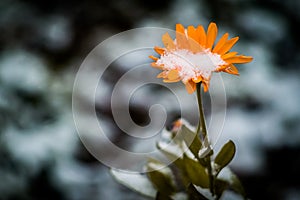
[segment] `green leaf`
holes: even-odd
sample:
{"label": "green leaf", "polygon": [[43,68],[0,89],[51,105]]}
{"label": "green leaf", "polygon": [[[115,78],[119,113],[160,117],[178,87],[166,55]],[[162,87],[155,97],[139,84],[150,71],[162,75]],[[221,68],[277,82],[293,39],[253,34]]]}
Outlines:
{"label": "green leaf", "polygon": [[240,194],[246,199],[246,194],[244,189],[239,179],[236,174],[234,174],[231,170],[232,175],[231,173],[231,180],[230,187],[236,192]]}
{"label": "green leaf", "polygon": [[[163,147],[164,146],[160,143],[161,142],[157,143],[157,147],[159,151],[165,155],[170,161],[173,161],[178,159],[183,155],[181,155],[177,152],[180,152],[181,154],[182,151],[179,146],[171,144],[169,145],[171,146]],[[172,146],[172,148],[166,148],[169,147]]]}
{"label": "green leaf", "polygon": [[202,145],[200,140],[198,136],[195,132],[192,131],[184,125],[182,125],[181,130],[181,132],[180,132],[186,144],[195,157],[198,158],[198,154],[200,150]]}
{"label": "green leaf", "polygon": [[117,170],[111,169],[110,172],[115,179],[120,183],[133,190],[143,195],[150,197],[155,198],[157,190],[155,189],[150,181],[147,177],[146,175],[132,173],[128,173]]}
{"label": "green leaf", "polygon": [[189,200],[208,200],[205,196],[200,193],[194,186],[193,184],[190,184],[187,189],[188,197],[189,195]]}
{"label": "green leaf", "polygon": [[158,191],[155,199],[156,200],[171,200],[173,199],[169,196],[163,193],[159,192]]}
{"label": "green leaf", "polygon": [[235,154],[236,150],[235,145],[231,140],[224,145],[216,157],[214,161],[217,166],[217,173],[221,171],[224,167],[228,165],[233,158]]}
{"label": "green leaf", "polygon": [[160,142],[159,144],[158,142],[157,147],[162,154],[171,161],[179,168],[183,168],[184,167],[183,160],[181,157],[183,155],[178,155],[178,152],[182,152],[182,151],[179,146],[173,146],[172,144],[172,148],[163,148],[160,146]]}
{"label": "green leaf", "polygon": [[194,184],[203,188],[208,188],[209,186],[209,178],[207,173],[206,172],[204,167],[198,162],[184,155],[185,170],[187,175],[193,184]]}
{"label": "green leaf", "polygon": [[174,161],[180,158],[182,158],[184,151],[181,147],[183,141],[181,136],[179,135],[175,137],[172,137],[172,133],[166,130],[165,129],[162,133],[162,139],[156,143],[156,146],[160,151],[163,154],[171,161]]}
{"label": "green leaf", "polygon": [[173,194],[176,190],[176,189],[172,181],[172,171],[167,167],[163,164],[158,161],[153,161],[153,160],[148,163],[147,164],[147,170],[149,171],[147,174],[149,178],[154,186],[161,194],[169,196],[169,195]]}
{"label": "green leaf", "polygon": [[229,185],[229,183],[225,180],[219,179],[215,179],[215,192],[218,198],[220,198],[225,190],[228,189]]}
{"label": "green leaf", "polygon": [[244,189],[239,179],[235,173],[231,170],[230,169],[229,167],[225,167],[219,175],[218,179],[216,180],[221,180],[227,182],[228,184],[228,188],[231,189],[237,193],[241,195],[246,199],[246,194]]}

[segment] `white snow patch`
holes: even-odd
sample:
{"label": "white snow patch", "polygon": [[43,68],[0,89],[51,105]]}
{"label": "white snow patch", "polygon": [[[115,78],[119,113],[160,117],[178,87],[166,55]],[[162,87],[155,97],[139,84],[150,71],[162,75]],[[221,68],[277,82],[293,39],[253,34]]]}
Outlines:
{"label": "white snow patch", "polygon": [[7,145],[10,152],[12,153],[13,157],[22,163],[30,169],[29,174],[33,174],[37,172],[42,165],[41,163],[46,163],[50,161],[59,159],[63,159],[70,156],[73,152],[76,144],[77,138],[73,127],[70,121],[64,119],[56,123],[39,128],[26,130],[21,130],[11,127],[7,128],[3,135],[2,139],[10,142]]}
{"label": "white snow patch", "polygon": [[200,75],[208,79],[210,78],[212,72],[216,70],[220,66],[226,64],[226,62],[222,60],[219,54],[212,53],[208,49],[201,52],[196,53],[192,53],[191,51],[184,49],[174,50],[176,51],[167,52],[162,55],[160,59],[155,63],[163,66],[165,70],[178,70],[180,76],[184,82],[192,78],[196,78]]}
{"label": "white snow patch", "polygon": [[20,88],[30,92],[37,92],[45,89],[47,86],[49,78],[49,73],[43,60],[35,55],[21,50],[16,50],[18,51],[6,52],[0,59],[0,79],[8,86],[16,88]]}

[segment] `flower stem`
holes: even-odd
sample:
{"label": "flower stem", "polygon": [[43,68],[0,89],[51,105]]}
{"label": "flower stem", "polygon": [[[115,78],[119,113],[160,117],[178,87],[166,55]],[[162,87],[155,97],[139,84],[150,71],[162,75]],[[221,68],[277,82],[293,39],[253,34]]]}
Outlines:
{"label": "flower stem", "polygon": [[[200,136],[202,143],[202,148],[210,148],[210,144],[208,139],[206,126],[204,113],[203,108],[201,92],[201,82],[196,84],[197,96],[199,112],[199,121],[198,126],[196,132],[197,135],[201,135]],[[207,168],[209,178],[210,186],[210,190],[213,196],[214,196],[215,192],[214,191],[214,177],[212,172],[211,159],[211,153],[208,153],[204,158],[205,163]]]}
{"label": "flower stem", "polygon": [[201,88],[201,82],[197,84],[196,83],[197,97],[198,102],[199,116],[200,114],[199,119],[199,121],[196,133],[201,135],[201,139],[205,139],[207,135],[207,133],[205,121],[203,107],[202,103]]}

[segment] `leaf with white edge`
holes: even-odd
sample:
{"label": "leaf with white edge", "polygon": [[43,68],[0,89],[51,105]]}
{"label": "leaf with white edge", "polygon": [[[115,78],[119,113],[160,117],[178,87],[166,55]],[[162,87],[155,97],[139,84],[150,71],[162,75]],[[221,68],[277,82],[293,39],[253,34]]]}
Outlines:
{"label": "leaf with white edge", "polygon": [[187,189],[188,197],[189,195],[189,200],[208,200],[208,198],[207,198],[203,195],[195,188],[193,184],[190,184]]}
{"label": "leaf with white edge", "polygon": [[200,193],[206,198],[211,200],[215,198],[214,197],[211,192],[209,188],[203,188],[199,186],[194,185],[195,189]]}
{"label": "leaf with white edge", "polygon": [[216,163],[216,168],[217,174],[226,166],[228,165],[233,158],[235,154],[236,150],[235,144],[230,140],[225,144],[217,155],[214,161],[215,165]]}
{"label": "leaf with white edge", "polygon": [[110,172],[115,179],[120,183],[133,190],[143,195],[154,198],[156,197],[157,190],[155,189],[150,181],[147,177],[148,176],[136,173],[132,173],[124,172],[117,170],[111,169]]}
{"label": "leaf with white edge", "polygon": [[[181,147],[182,142],[181,137],[177,136],[174,138],[172,133],[167,131],[168,130],[163,130],[162,134],[162,138],[156,144],[158,149],[169,152],[170,154],[170,158],[168,154],[168,158],[171,160],[173,160],[182,157],[183,153],[183,149]],[[177,138],[176,140],[174,139]]]}
{"label": "leaf with white edge", "polygon": [[165,194],[161,192],[157,192],[157,194],[155,200],[172,200],[172,198],[168,195]]}
{"label": "leaf with white edge", "polygon": [[174,178],[171,169],[167,167],[162,163],[158,161],[152,160],[149,162],[148,162],[146,166],[148,171],[149,171],[147,174],[152,183],[157,190],[159,191],[160,195],[164,196],[168,196],[174,193],[175,193],[176,189],[174,185],[175,185],[172,181]]}
{"label": "leaf with white edge", "polygon": [[198,155],[198,157],[202,159],[207,157],[213,155],[213,151],[211,146],[206,146],[208,147],[202,147],[199,152]]}
{"label": "leaf with white edge", "polygon": [[232,172],[231,179],[230,187],[236,192],[240,194],[246,199],[246,194],[244,189],[238,177]]}
{"label": "leaf with white edge", "polygon": [[180,193],[177,193],[171,196],[172,199],[175,200],[188,200],[188,198],[187,194],[183,192],[178,192]]}
{"label": "leaf with white edge", "polygon": [[241,195],[246,199],[246,194],[244,189],[239,179],[235,173],[232,170],[231,171],[229,167],[225,167],[222,171],[218,176],[218,179],[221,180],[225,181],[229,184],[229,188],[230,188],[237,193]]}
{"label": "leaf with white edge", "polygon": [[157,148],[171,161],[177,160],[177,159],[182,157],[183,153],[183,152],[178,145],[173,144],[171,143],[167,144],[167,145],[162,142],[158,142],[157,144]]}
{"label": "leaf with white edge", "polygon": [[225,180],[220,179],[216,179],[215,182],[215,192],[217,196],[218,197],[220,198],[225,190],[228,189],[229,185],[229,183]]}
{"label": "leaf with white edge", "polygon": [[179,138],[176,132],[172,132],[165,129],[161,132],[161,141],[162,141],[167,144],[171,142],[171,141],[176,144],[177,144],[181,143],[182,139],[180,136]]}
{"label": "leaf with white edge", "polygon": [[192,183],[196,185],[204,188],[208,188],[209,186],[209,178],[204,167],[198,162],[185,156],[184,155],[184,160],[186,173]]}
{"label": "leaf with white edge", "polygon": [[196,133],[192,131],[184,125],[182,125],[180,132],[186,144],[190,150],[196,158],[198,157],[198,153],[200,150],[202,145],[200,140],[197,134]]}

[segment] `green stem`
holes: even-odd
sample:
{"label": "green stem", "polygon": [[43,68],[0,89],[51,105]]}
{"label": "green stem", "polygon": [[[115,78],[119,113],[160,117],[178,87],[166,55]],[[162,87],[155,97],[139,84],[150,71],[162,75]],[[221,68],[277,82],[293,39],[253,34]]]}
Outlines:
{"label": "green stem", "polygon": [[[210,148],[209,140],[208,139],[206,126],[204,113],[203,108],[201,92],[201,82],[197,84],[196,83],[197,96],[199,112],[199,121],[198,126],[196,132],[196,134],[201,136],[201,141],[203,142],[202,147],[206,148]],[[210,185],[210,190],[213,196],[214,196],[215,192],[214,191],[214,177],[212,171],[211,160],[210,156],[211,156],[210,152],[204,159],[208,172],[209,179]]]}
{"label": "green stem", "polygon": [[201,88],[201,82],[197,84],[196,83],[197,97],[198,102],[199,116],[200,114],[199,119],[199,121],[196,133],[201,135],[202,138],[200,139],[205,139],[207,135],[207,133],[205,121],[203,107],[202,103]]}

